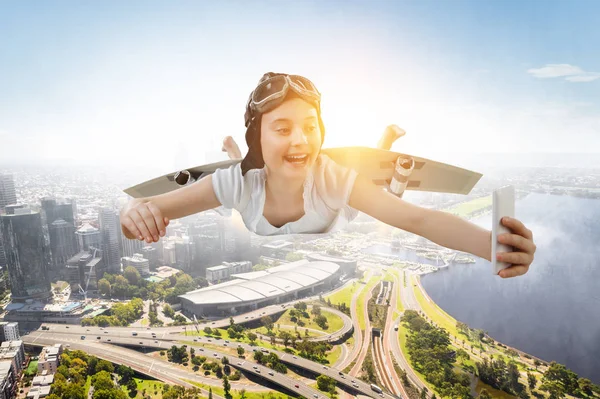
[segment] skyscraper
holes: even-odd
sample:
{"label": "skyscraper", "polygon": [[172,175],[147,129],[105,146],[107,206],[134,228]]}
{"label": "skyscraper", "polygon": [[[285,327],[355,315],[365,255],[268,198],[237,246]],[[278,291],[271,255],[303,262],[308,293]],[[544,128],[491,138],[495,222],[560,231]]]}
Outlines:
{"label": "skyscraper", "polygon": [[8,174],[0,174],[0,213],[4,209],[6,205],[15,204],[17,201],[16,196],[16,192],[14,183],[13,176]]}
{"label": "skyscraper", "polygon": [[14,208],[13,214],[0,216],[2,233],[6,254],[11,287],[12,299],[16,301],[23,301],[29,299],[45,299],[51,297],[51,286],[48,274],[49,260],[49,250],[45,243],[43,232],[41,216],[39,212],[32,212],[27,208]]}
{"label": "skyscraper", "polygon": [[71,224],[62,219],[57,219],[48,225],[50,240],[50,245],[52,256],[52,266],[54,270],[60,270],[72,256],[78,252],[74,228]]}
{"label": "skyscraper", "polygon": [[67,260],[73,256],[78,252],[77,239],[75,235],[75,221],[73,208],[73,204],[69,203],[58,203],[56,198],[46,197],[41,200],[41,204],[43,212],[43,219],[47,225],[50,241],[50,246],[52,257],[52,266],[54,270],[58,270],[64,266]]}
{"label": "skyscraper", "polygon": [[131,257],[136,253],[140,253],[142,248],[146,242],[135,239],[127,239],[120,230],[121,244],[121,253],[122,257]]}
{"label": "skyscraper", "polygon": [[104,264],[108,272],[116,272],[120,270],[120,256],[119,251],[120,225],[119,216],[117,212],[111,209],[106,208],[102,208],[98,214],[100,230],[102,238],[102,247]]}

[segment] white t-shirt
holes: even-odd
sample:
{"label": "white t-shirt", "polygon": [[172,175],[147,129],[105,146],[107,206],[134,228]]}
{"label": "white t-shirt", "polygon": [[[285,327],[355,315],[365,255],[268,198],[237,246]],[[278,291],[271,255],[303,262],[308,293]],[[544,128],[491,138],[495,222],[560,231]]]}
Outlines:
{"label": "white t-shirt", "polygon": [[343,228],[358,215],[358,211],[347,205],[357,174],[354,170],[337,164],[326,155],[320,154],[307,176],[304,185],[303,197],[305,214],[299,219],[279,227],[272,226],[263,215],[265,199],[265,169],[251,169],[242,177],[241,162],[226,169],[218,169],[212,176],[213,188],[217,198],[223,207],[236,209],[240,213],[247,228],[258,235],[311,234],[329,233]]}

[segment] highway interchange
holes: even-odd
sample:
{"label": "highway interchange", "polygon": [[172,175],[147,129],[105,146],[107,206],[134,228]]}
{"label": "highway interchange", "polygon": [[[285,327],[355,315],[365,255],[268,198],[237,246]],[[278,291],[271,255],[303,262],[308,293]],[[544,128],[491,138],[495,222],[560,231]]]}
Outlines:
{"label": "highway interchange", "polygon": [[[372,339],[366,303],[379,289],[379,285],[374,285],[364,298],[364,319],[367,324],[363,333],[359,327],[356,302],[364,286],[353,294],[350,307],[351,318],[338,311],[328,308],[343,319],[343,327],[339,331],[310,338],[322,341],[338,341],[343,334],[352,333],[355,341],[352,351],[348,351],[346,345],[342,343],[342,354],[334,365],[327,366],[288,353],[223,339],[183,334],[195,329],[193,325],[170,327],[102,327],[55,324],[45,324],[48,330],[35,330],[22,337],[25,344],[35,346],[45,346],[60,343],[72,349],[80,349],[88,353],[115,363],[129,366],[140,373],[168,383],[190,387],[195,386],[191,382],[222,387],[221,381],[204,376],[202,372],[195,372],[147,353],[152,351],[169,349],[173,345],[187,345],[196,349],[196,354],[220,362],[223,356],[227,356],[231,367],[238,369],[252,381],[258,381],[260,384],[230,381],[232,390],[265,391],[264,384],[287,394],[309,398],[328,398],[325,394],[307,384],[314,382],[310,379],[295,379],[272,370],[255,362],[252,355],[256,349],[276,353],[281,361],[293,369],[301,370],[315,378],[319,375],[326,375],[334,379],[343,392],[343,397],[355,397],[359,394],[374,398],[403,398],[408,397],[392,363],[392,356],[400,367],[407,371],[409,380],[420,388],[424,385],[408,365],[399,345],[398,334],[394,332],[393,326],[399,323],[399,317],[393,320],[393,315],[397,305],[396,295],[400,295],[405,308],[421,310],[411,289],[397,289],[403,287],[402,272],[399,277],[395,276],[390,291],[387,317],[382,339]],[[281,305],[274,305],[233,317],[235,324],[260,324],[260,318],[266,315],[276,315],[292,307],[294,302]],[[383,393],[374,392],[370,385],[357,378],[369,348],[371,348],[378,378],[382,383]],[[230,318],[200,324],[198,328],[229,328]],[[247,351],[244,359],[223,351],[227,348],[235,348],[239,346]],[[368,268],[365,278],[367,282],[373,273],[381,273],[381,268]],[[348,373],[342,372],[353,361],[354,365]],[[351,279],[345,286],[354,283]]]}

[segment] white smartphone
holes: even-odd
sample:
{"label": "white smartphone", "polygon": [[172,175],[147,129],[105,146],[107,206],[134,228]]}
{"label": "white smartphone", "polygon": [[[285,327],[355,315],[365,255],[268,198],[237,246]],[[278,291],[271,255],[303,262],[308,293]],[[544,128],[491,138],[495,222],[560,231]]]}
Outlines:
{"label": "white smartphone", "polygon": [[514,248],[512,246],[504,244],[498,242],[498,236],[506,233],[510,233],[511,231],[501,223],[502,217],[515,217],[515,193],[514,186],[505,186],[493,192],[492,227],[492,252],[491,257],[493,274],[496,275],[502,270],[512,265],[510,263],[497,261],[496,256],[497,252],[513,252]]}

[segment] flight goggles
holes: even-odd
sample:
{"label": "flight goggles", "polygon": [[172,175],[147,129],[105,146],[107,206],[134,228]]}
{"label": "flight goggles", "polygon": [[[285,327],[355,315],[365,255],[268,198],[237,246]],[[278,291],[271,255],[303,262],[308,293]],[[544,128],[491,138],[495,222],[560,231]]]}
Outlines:
{"label": "flight goggles", "polygon": [[250,95],[246,108],[245,123],[247,128],[256,113],[262,114],[271,110],[281,104],[290,89],[307,101],[317,106],[318,111],[320,111],[320,103],[321,95],[313,83],[308,79],[299,75],[276,74],[261,82]]}

